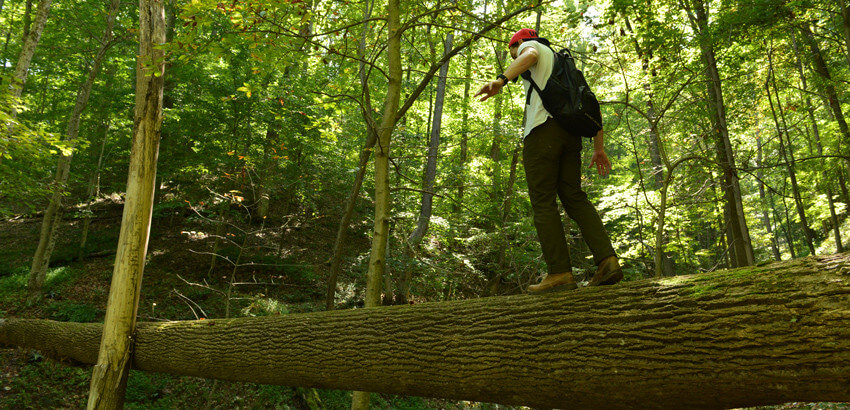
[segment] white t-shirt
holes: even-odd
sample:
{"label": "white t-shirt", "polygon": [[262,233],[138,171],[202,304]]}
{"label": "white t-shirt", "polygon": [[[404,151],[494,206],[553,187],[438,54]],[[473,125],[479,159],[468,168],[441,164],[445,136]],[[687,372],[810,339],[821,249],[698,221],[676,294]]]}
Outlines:
{"label": "white t-shirt", "polygon": [[[534,47],[538,53],[538,62],[530,67],[531,77],[540,89],[544,89],[552,71],[554,60],[554,53],[550,48],[536,41],[525,41],[518,47],[518,56],[525,49],[529,47]],[[542,105],[542,101],[538,93],[532,89],[530,101],[526,108],[526,121],[524,129],[524,137],[528,135],[532,129],[544,123],[547,119],[552,117]],[[524,91],[523,98],[525,99],[531,87],[531,83],[523,78]]]}

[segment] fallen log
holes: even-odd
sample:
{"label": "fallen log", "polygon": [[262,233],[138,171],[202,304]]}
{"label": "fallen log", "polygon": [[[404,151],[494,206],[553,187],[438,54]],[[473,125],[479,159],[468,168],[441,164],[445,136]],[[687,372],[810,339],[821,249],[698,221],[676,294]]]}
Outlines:
{"label": "fallen log", "polygon": [[[524,295],[401,306],[264,317],[137,324],[133,366],[140,370],[227,380],[294,386],[342,389],[557,408],[723,408],[774,404],[792,401],[850,401],[850,253],[780,262],[758,267],[642,281],[541,296]],[[40,349],[48,354],[90,364],[95,363],[102,325],[16,319],[0,320],[0,343]]]}

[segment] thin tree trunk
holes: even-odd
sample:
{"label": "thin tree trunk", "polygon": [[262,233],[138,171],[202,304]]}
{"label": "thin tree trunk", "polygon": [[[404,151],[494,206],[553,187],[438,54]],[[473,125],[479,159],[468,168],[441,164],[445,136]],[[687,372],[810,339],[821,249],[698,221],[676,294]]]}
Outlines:
{"label": "thin tree trunk", "polygon": [[845,57],[847,61],[849,68],[850,66],[850,5],[847,4],[846,0],[836,0],[836,3],[842,16],[842,23],[843,33],[845,45]]}
{"label": "thin tree trunk", "polygon": [[[38,5],[36,17],[33,25],[25,38],[24,44],[15,68],[12,89],[12,93],[15,98],[20,98],[25,85],[30,64],[47,21],[50,9],[52,4],[52,0],[40,0]],[[13,108],[13,116],[17,113]]]}
{"label": "thin tree trunk", "polygon": [[26,41],[31,29],[32,21],[32,0],[26,0],[25,5],[25,10],[23,18],[23,27],[22,40]]}
{"label": "thin tree trunk", "polygon": [[[398,119],[397,113],[400,104],[402,72],[401,57],[401,45],[400,0],[389,0],[387,7],[388,42],[386,51],[388,62],[387,70],[388,82],[382,119],[377,134],[377,146],[375,150],[375,207],[374,228],[368,268],[365,301],[365,308],[372,308],[380,306],[384,272],[386,268],[386,258],[391,202],[389,182],[389,160],[391,136]],[[355,391],[352,397],[352,410],[369,409],[369,392]]]}
{"label": "thin tree trunk", "polygon": [[[490,150],[490,158],[493,162],[491,198],[493,203],[497,203],[501,197],[501,176],[502,172],[501,159],[501,143],[505,136],[502,129],[503,101],[503,94],[500,93],[495,96],[495,103],[493,120],[492,125],[494,135]],[[497,53],[497,60],[501,62],[504,58],[504,53]]]}
{"label": "thin tree trunk", "polygon": [[[407,239],[407,246],[410,251],[418,248],[423,238],[427,234],[432,214],[436,175],[437,171],[437,159],[439,148],[442,116],[446,91],[446,84],[449,66],[449,60],[442,65],[439,75],[431,125],[428,153],[425,168],[421,205],[416,227]],[[409,289],[412,278],[412,272],[409,268],[402,272],[402,278],[399,284],[399,300],[400,304],[406,304],[409,298]],[[449,32],[444,42],[444,56],[451,51],[453,43],[453,33]]]}
{"label": "thin tree trunk", "polygon": [[266,133],[266,137],[263,146],[264,154],[260,179],[256,194],[258,198],[257,212],[257,216],[260,221],[264,220],[268,217],[270,205],[269,185],[271,176],[273,172],[275,162],[272,158],[274,148],[277,144],[279,135],[277,131],[278,123],[273,120],[268,126]]}
{"label": "thin tree trunk", "polygon": [[223,200],[219,205],[218,219],[216,223],[216,230],[214,235],[214,239],[211,252],[211,256],[210,267],[207,273],[207,277],[211,279],[214,271],[217,265],[217,261],[220,256],[218,253],[222,242],[225,237],[227,224],[226,218],[229,207],[229,203]]}
{"label": "thin tree trunk", "polygon": [[686,5],[692,26],[699,36],[702,56],[706,69],[707,89],[709,113],[712,119],[712,127],[715,131],[717,157],[723,171],[722,186],[726,202],[726,213],[728,217],[728,235],[734,258],[734,267],[751,266],[754,262],[754,255],[743,207],[742,194],[736,169],[735,161],[727,126],[726,109],[723,97],[722,86],[708,24],[708,14],[704,0],[687,0]]}
{"label": "thin tree trunk", "polygon": [[[519,295],[392,307],[245,318],[138,324],[133,364],[138,370],[244,382],[338,389],[358,389],[386,393],[551,408],[578,409],[640,408],[645,409],[705,409],[738,408],[794,402],[850,401],[850,315],[845,308],[850,298],[849,256],[814,257],[728,271],[631,282],[621,285],[541,296]],[[25,346],[86,363],[93,362],[103,325],[18,319],[0,319],[0,342]]]}
{"label": "thin tree trunk", "polygon": [[[519,157],[522,150],[522,146],[519,142],[514,145],[512,152],[512,156],[509,177],[506,188],[505,198],[502,205],[501,213],[501,221],[500,228],[503,234],[501,244],[498,252],[499,256],[498,264],[501,272],[506,266],[506,254],[508,246],[508,236],[504,228],[509,218],[512,203],[512,199],[515,183],[517,179],[517,170],[519,161]],[[495,290],[501,280],[501,275],[498,275],[492,282],[494,286],[491,286],[491,295],[496,294]]]}
{"label": "thin tree trunk", "polygon": [[[795,59],[797,68],[801,83],[801,98],[805,101],[807,114],[812,125],[813,134],[816,142],[817,152],[818,156],[823,156],[823,151],[818,124],[814,114],[814,109],[808,91],[807,79],[805,75],[800,51],[793,28],[790,32],[792,43],[796,59]],[[841,242],[841,238],[838,219],[837,219],[835,207],[832,196],[832,185],[828,183],[827,192],[828,200],[837,248],[838,252],[843,252],[843,246]],[[839,178],[844,172],[838,172]]]}
{"label": "thin tree trunk", "polygon": [[846,179],[844,176],[847,171],[849,170],[842,166],[839,166],[838,173],[838,180],[839,188],[841,192],[841,202],[844,202],[846,204],[850,204],[850,194],[847,187]]}
{"label": "thin tree trunk", "polygon": [[341,263],[343,245],[346,240],[348,227],[353,216],[355,205],[360,192],[372,151],[377,141],[377,132],[376,127],[371,118],[371,106],[369,88],[365,62],[366,48],[366,39],[370,31],[367,21],[371,16],[374,5],[374,1],[364,3],[364,17],[363,29],[358,50],[358,57],[360,58],[359,77],[362,89],[365,108],[363,112],[367,133],[366,140],[360,154],[358,169],[352,189],[346,202],[345,210],[339,224],[331,260],[331,264],[326,294],[326,310],[333,310],[335,303],[335,295]]}
{"label": "thin tree trunk", "polygon": [[93,368],[88,409],[110,409],[122,407],[129,370],[132,364],[131,352],[146,252],[148,244],[162,116],[164,53],[158,46],[165,42],[165,19],[162,1],[153,0],[139,0],[139,36],[140,48],[136,69],[136,99],[135,120],[126,198],[114,269],[97,362]]}
{"label": "thin tree trunk", "polygon": [[[438,80],[436,98],[434,105],[428,152],[425,169],[425,174],[420,212],[416,228],[409,236],[407,240],[409,246],[417,247],[427,232],[432,212],[433,195],[436,176],[437,158],[440,139],[442,114],[445,98],[447,76],[450,62],[446,62],[441,68]],[[444,47],[444,54],[448,54],[452,50],[453,35],[450,31],[445,40]]]}
{"label": "thin tree trunk", "polygon": [[[45,279],[49,263],[55,244],[61,219],[62,198],[65,194],[66,186],[69,177],[72,153],[67,155],[60,153],[57,169],[52,186],[51,199],[44,215],[39,242],[32,264],[28,282],[28,290],[31,299],[40,293]],[[82,114],[87,105],[95,79],[99,73],[102,61],[112,44],[114,22],[120,5],[120,0],[112,0],[107,11],[106,29],[101,40],[101,46],[96,55],[86,79],[79,89],[75,105],[67,126],[64,141],[68,143],[70,150],[74,148],[78,134]]]}
{"label": "thin tree trunk", "polygon": [[[656,276],[675,276],[675,266],[669,253],[664,251],[669,240],[669,236],[663,228],[666,209],[667,193],[669,182],[665,182],[664,169],[664,164],[669,163],[665,154],[662,162],[662,144],[658,131],[658,120],[653,99],[654,95],[651,83],[649,80],[642,86],[647,95],[647,107],[646,116],[649,123],[649,140],[650,156],[655,190],[661,190],[661,200],[659,216],[659,225],[656,230],[656,247],[654,259]],[[649,55],[652,51],[647,52],[641,46],[636,36],[632,38],[636,51],[642,62],[642,69],[645,75],[653,75],[649,62]],[[624,15],[624,22],[629,32],[633,33],[629,17]]]}
{"label": "thin tree trunk", "polygon": [[829,71],[821,53],[820,48],[812,32],[807,24],[802,24],[799,26],[803,35],[803,39],[810,48],[815,70],[823,80],[824,85],[821,94],[825,95],[832,110],[835,119],[838,123],[842,138],[842,146],[847,147],[850,145],[850,132],[841,108],[839,99]]}
{"label": "thin tree trunk", "polygon": [[785,216],[785,229],[784,229],[789,248],[790,253],[792,259],[795,259],[797,256],[796,252],[792,232],[791,234],[792,225],[790,217],[790,213],[788,209],[787,203],[783,195],[782,199]]}
{"label": "thin tree trunk", "polygon": [[460,211],[459,203],[463,203],[465,191],[465,184],[466,166],[468,159],[469,109],[469,100],[471,85],[471,74],[472,52],[468,51],[466,55],[464,74],[465,81],[464,86],[464,94],[462,106],[462,126],[460,146],[460,155],[457,179],[457,201],[452,205],[454,214]]}
{"label": "thin tree trunk", "polygon": [[827,188],[827,195],[833,232],[836,244],[836,251],[840,253],[844,252],[844,248],[842,242],[839,226],[839,222],[835,208],[833,198],[833,194],[831,186]]}
{"label": "thin tree trunk", "polygon": [[[778,91],[773,70],[772,51],[771,49],[768,54],[769,66],[769,77],[765,84],[766,90],[780,145],[780,152],[787,166],[786,168],[790,179],[793,197],[798,215],[804,235],[805,240],[811,255],[815,254],[812,235],[810,230],[799,190],[794,163],[793,148],[791,145],[790,138],[787,133],[788,128],[785,119],[781,105],[780,106]],[[777,97],[777,107],[775,108],[770,89],[771,83]],[[777,108],[781,115],[777,116]]]}
{"label": "thin tree trunk", "polygon": [[4,43],[3,52],[3,70],[5,73],[5,68],[8,64],[9,63],[8,54],[8,48],[11,38],[11,28],[6,34]]}
{"label": "thin tree trunk", "polygon": [[369,265],[365,303],[367,307],[379,306],[383,275],[385,268],[386,242],[389,231],[389,223],[391,203],[389,181],[389,155],[392,132],[397,121],[396,113],[400,102],[402,70],[401,65],[399,0],[390,0],[387,7],[388,13],[389,36],[387,48],[389,81],[381,124],[378,130],[378,142],[375,152],[375,183],[376,187],[375,200],[376,204],[375,217],[375,226]]}
{"label": "thin tree trunk", "polygon": [[763,219],[767,233],[769,237],[774,258],[774,260],[779,261],[781,260],[781,255],[778,248],[777,238],[773,231],[771,221],[768,210],[773,207],[767,205],[765,186],[763,180],[764,176],[761,170],[763,154],[763,145],[760,136],[760,131],[757,124],[756,126],[756,131],[757,135],[756,139],[757,145],[757,160],[756,164],[759,169],[757,173],[757,177],[759,181],[759,195],[762,203],[761,205],[763,209]]}
{"label": "thin tree trunk", "polygon": [[85,248],[92,218],[91,206],[92,202],[96,200],[100,192],[100,173],[101,173],[104,155],[109,133],[110,125],[110,121],[104,121],[104,134],[97,162],[97,166],[94,173],[91,178],[87,193],[87,203],[84,219],[84,225],[82,230],[78,254],[78,260],[83,260],[85,256]]}

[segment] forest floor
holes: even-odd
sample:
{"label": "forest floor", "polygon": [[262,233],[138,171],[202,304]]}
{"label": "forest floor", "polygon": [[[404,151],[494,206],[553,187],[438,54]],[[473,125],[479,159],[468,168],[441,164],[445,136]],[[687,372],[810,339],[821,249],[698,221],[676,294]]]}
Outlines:
{"label": "forest floor", "polygon": [[[161,206],[155,210],[138,314],[141,321],[175,320],[296,313],[323,310],[329,252],[333,247],[337,222],[331,218],[288,217],[267,225],[234,224],[222,234],[233,240],[218,247],[216,267],[210,270],[215,228],[212,215],[197,213],[185,206]],[[83,261],[77,259],[83,221],[71,214],[64,219],[41,301],[27,304],[26,281],[41,226],[41,217],[22,217],[0,220],[0,317],[37,318],[79,322],[103,322],[123,206],[115,199],[101,202],[95,207]],[[126,408],[243,408],[346,409],[350,407],[350,392],[226,382],[132,371],[126,394]],[[90,369],[73,367],[44,358],[36,351],[17,348],[0,349],[0,408],[83,408],[87,400]],[[374,394],[373,408],[411,409],[514,408],[506,406]],[[850,409],[848,404],[824,403],[790,403],[768,409]],[[342,289],[362,289],[363,275],[355,270],[344,271],[339,283]],[[349,240],[350,249],[369,249],[366,226],[356,228]],[[355,306],[360,296],[351,290],[338,298],[340,307]],[[229,306],[222,294],[232,283],[235,298]],[[355,260],[360,256],[352,252],[348,260]],[[235,269],[225,258],[239,263]],[[240,229],[251,233],[245,236]]]}

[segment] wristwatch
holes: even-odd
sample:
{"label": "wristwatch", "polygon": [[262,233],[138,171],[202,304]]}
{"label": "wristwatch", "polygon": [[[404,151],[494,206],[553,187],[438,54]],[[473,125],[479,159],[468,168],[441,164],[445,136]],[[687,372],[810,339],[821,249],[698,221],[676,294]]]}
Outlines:
{"label": "wristwatch", "polygon": [[503,86],[507,85],[509,81],[509,79],[503,74],[499,74],[497,77],[497,79],[502,79],[503,81]]}

